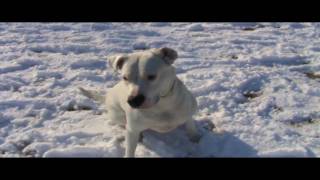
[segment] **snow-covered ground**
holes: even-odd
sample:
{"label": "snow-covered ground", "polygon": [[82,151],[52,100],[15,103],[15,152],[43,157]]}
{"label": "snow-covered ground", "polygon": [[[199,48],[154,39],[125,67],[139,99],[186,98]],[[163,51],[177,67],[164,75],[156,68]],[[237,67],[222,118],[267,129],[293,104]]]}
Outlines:
{"label": "snow-covered ground", "polygon": [[[109,125],[102,106],[79,94],[77,87],[81,86],[106,91],[120,79],[106,64],[106,56],[114,53],[131,52],[143,49],[167,46],[177,50],[181,57],[174,63],[178,76],[195,95],[199,105],[199,112],[195,116],[198,128],[202,133],[202,138],[198,144],[190,143],[182,127],[164,135],[146,130],[142,143],[138,145],[136,153],[139,157],[292,157],[305,157],[320,156],[320,23],[0,23],[0,157],[30,156],[37,157],[121,157],[124,153],[123,129]],[[214,128],[209,122],[214,123]]]}

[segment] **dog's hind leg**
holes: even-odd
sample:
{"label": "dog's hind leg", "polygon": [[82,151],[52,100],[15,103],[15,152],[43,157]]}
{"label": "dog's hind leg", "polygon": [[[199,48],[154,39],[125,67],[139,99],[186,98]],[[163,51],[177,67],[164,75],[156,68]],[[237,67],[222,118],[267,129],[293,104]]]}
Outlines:
{"label": "dog's hind leg", "polygon": [[100,92],[92,90],[87,90],[81,87],[78,87],[78,88],[81,93],[82,94],[87,97],[92,99],[100,103],[100,104],[104,104],[105,100],[105,97],[102,92]]}
{"label": "dog's hind leg", "polygon": [[195,142],[199,142],[199,141],[201,137],[201,136],[198,131],[196,127],[195,122],[192,118],[191,118],[187,120],[186,124],[185,128],[186,126],[186,131],[188,136],[190,140],[190,141]]}

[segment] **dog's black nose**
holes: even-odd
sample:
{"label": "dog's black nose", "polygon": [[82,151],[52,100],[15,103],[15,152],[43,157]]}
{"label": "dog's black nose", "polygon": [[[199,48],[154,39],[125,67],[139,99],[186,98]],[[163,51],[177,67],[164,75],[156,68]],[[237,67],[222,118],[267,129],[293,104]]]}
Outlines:
{"label": "dog's black nose", "polygon": [[136,108],[142,105],[145,100],[145,96],[141,94],[138,95],[134,97],[129,97],[127,103],[128,101],[128,103],[131,107]]}

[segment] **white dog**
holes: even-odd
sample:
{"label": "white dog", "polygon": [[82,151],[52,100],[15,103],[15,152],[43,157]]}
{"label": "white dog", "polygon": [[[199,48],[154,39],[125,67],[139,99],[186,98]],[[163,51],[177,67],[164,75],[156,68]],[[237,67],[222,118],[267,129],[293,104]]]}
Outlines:
{"label": "white dog", "polygon": [[172,65],[178,56],[177,52],[172,49],[164,47],[165,48],[151,49],[144,51],[127,54],[114,55],[107,58],[111,67],[121,74],[122,80],[111,89],[103,99],[96,92],[79,88],[84,95],[99,101],[105,101],[108,114],[110,120],[126,127],[126,146],[125,157],[134,157],[136,147],[139,140],[140,134],[143,130],[150,129],[159,132],[168,132],[185,123],[187,133],[191,141],[196,142],[199,140],[200,136],[197,130],[192,115],[197,111],[197,103],[195,99],[182,82],[176,77],[175,69]]}

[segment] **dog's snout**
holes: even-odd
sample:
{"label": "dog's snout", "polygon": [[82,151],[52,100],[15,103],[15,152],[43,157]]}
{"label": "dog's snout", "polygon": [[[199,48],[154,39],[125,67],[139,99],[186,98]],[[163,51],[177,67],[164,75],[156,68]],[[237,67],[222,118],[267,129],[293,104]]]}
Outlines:
{"label": "dog's snout", "polygon": [[128,103],[131,107],[136,108],[142,105],[145,100],[145,96],[141,94],[140,94],[136,96],[131,96],[129,97],[127,103],[128,101]]}

